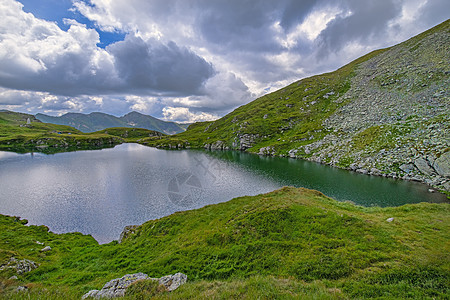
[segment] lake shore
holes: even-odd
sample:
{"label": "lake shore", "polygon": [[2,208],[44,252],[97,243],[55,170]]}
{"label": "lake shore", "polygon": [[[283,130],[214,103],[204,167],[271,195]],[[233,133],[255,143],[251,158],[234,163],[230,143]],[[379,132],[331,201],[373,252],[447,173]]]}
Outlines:
{"label": "lake shore", "polygon": [[[0,241],[1,264],[5,267],[12,258],[32,260],[38,267],[18,276],[13,265],[0,271],[1,295],[13,299],[21,297],[15,290],[20,286],[25,286],[27,294],[33,299],[43,295],[53,298],[78,299],[89,290],[99,288],[109,280],[134,272],[143,272],[153,277],[181,272],[187,274],[189,283],[172,292],[161,292],[154,295],[158,299],[179,298],[192,299],[208,295],[216,297],[242,297],[246,298],[271,295],[284,295],[288,298],[305,297],[341,298],[400,297],[443,298],[449,291],[445,283],[448,273],[449,205],[424,203],[407,205],[393,208],[366,208],[333,200],[316,191],[292,188],[283,188],[273,192],[251,197],[241,197],[223,203],[178,213],[156,220],[149,221],[140,226],[119,244],[115,242],[99,245],[92,237],[76,233],[54,234],[44,226],[23,226],[27,222],[14,217],[0,216],[3,237]],[[47,246],[51,247],[49,251],[40,251]],[[249,288],[256,284],[257,288]]]}

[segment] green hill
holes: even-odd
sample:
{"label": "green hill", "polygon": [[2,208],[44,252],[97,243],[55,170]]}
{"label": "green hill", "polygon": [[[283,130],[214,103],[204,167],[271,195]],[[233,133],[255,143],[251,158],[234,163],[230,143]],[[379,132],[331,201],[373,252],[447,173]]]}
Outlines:
{"label": "green hill", "polygon": [[[449,292],[448,276],[450,271],[449,245],[450,235],[449,205],[424,203],[393,208],[361,207],[333,200],[316,191],[286,187],[270,193],[251,197],[245,197],[191,211],[179,212],[164,218],[146,222],[127,235],[121,243],[114,242],[99,246],[92,237],[74,233],[58,235],[50,232],[45,226],[23,226],[26,222],[13,217],[0,216],[0,265],[7,265],[11,258],[31,260],[41,265],[27,274],[17,275],[12,268],[0,268],[0,295],[9,299],[20,298],[14,291],[19,285],[28,287],[27,297],[34,299],[78,299],[90,289],[99,288],[110,279],[136,272],[143,272],[153,277],[182,272],[188,275],[188,283],[170,294],[161,292],[156,299],[194,299],[203,298],[226,299],[261,299],[278,298],[335,299],[377,297],[396,298],[445,298]],[[53,250],[46,252],[39,251],[46,245]],[[14,275],[18,276],[17,280],[7,279]],[[147,291],[142,290],[141,298]]]}
{"label": "green hill", "polygon": [[55,117],[42,114],[37,114],[35,117],[43,122],[71,126],[83,132],[88,133],[103,130],[107,128],[118,127],[141,128],[157,131],[167,134],[173,134],[183,132],[185,128],[184,124],[179,124],[172,122],[168,122],[160,120],[151,116],[142,114],[137,112],[131,112],[121,117],[117,117],[107,114],[98,112],[94,112],[89,114],[75,113],[68,113],[58,117]]}
{"label": "green hill", "polygon": [[165,135],[163,133],[141,128],[110,128],[96,132],[90,133],[84,133],[67,125],[58,125],[47,123],[43,123],[37,119],[32,115],[7,111],[0,111],[0,150],[20,152],[36,152],[51,153],[112,147],[123,142],[135,142],[144,138],[151,139],[149,138],[158,139]]}
{"label": "green hill", "polygon": [[157,131],[155,131],[142,128],[117,127],[112,127],[92,133],[93,134],[106,134],[123,138],[128,142],[133,142],[138,141],[145,138],[160,138],[166,135],[162,133]]}
{"label": "green hill", "polygon": [[450,191],[450,130],[449,69],[450,20],[398,45],[370,53],[333,72],[302,79],[282,89],[259,98],[248,104],[240,107],[217,121],[192,124],[185,132],[159,140],[142,141],[145,144],[158,147],[177,148],[235,149],[266,155],[278,155],[305,159],[369,174],[416,180]]}

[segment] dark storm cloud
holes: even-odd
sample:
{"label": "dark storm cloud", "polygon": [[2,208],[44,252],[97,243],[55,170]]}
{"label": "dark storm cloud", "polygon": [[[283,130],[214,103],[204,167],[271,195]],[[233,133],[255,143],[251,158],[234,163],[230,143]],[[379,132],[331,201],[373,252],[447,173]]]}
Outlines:
{"label": "dark storm cloud", "polygon": [[111,54],[114,61],[107,61],[108,53],[103,53],[106,61],[98,65],[93,65],[92,58],[98,55],[97,50],[78,52],[68,51],[60,53],[54,53],[53,57],[45,60],[39,59],[43,67],[38,71],[31,71],[26,68],[17,67],[17,63],[6,60],[0,60],[4,72],[0,72],[0,86],[8,88],[23,90],[43,91],[61,95],[77,96],[82,95],[134,93],[190,95],[198,93],[205,80],[214,74],[211,64],[184,47],[178,47],[173,41],[165,45],[158,42],[146,43],[141,39],[134,37],[128,37],[125,41],[119,42],[108,47],[109,54]]}
{"label": "dark storm cloud", "polygon": [[206,80],[215,74],[211,64],[183,46],[178,46],[175,42],[169,41],[163,43],[155,39],[144,41],[130,33],[125,40],[112,45],[105,50],[98,47],[99,33],[73,20],[64,20],[69,27],[67,31],[61,30],[55,23],[42,20],[24,12],[20,3],[9,0],[0,3],[0,86],[6,88],[31,91],[46,92],[57,95],[71,96],[116,94],[177,95],[187,96],[198,93]]}
{"label": "dark storm cloud", "polygon": [[213,45],[217,45],[216,51],[221,52],[236,51],[270,52],[274,53],[285,49],[276,39],[276,32],[274,32],[274,25],[279,24],[287,33],[297,25],[301,24],[311,11],[321,1],[315,0],[282,0],[274,1],[270,0],[248,1],[226,0],[228,1],[201,1],[203,9],[198,11],[198,15],[195,22],[200,29],[201,34],[204,39]]}
{"label": "dark storm cloud", "polygon": [[315,0],[305,0],[297,1],[293,0],[291,1],[287,1],[286,5],[285,5],[283,10],[281,19],[280,24],[287,32],[294,26],[298,24],[301,24],[314,7],[319,1]]}
{"label": "dark storm cloud", "polygon": [[270,27],[277,18],[277,13],[279,9],[280,3],[276,1],[209,1],[206,10],[202,11],[197,20],[202,36],[207,42],[218,46],[217,52],[221,50],[228,51],[235,49],[238,51],[278,51],[282,47],[273,40]]}
{"label": "dark storm cloud", "polygon": [[[24,13],[19,2],[12,0],[0,0],[0,86],[7,88],[0,92],[0,105],[22,105],[31,111],[38,107],[53,110],[89,111],[93,109],[126,113],[131,109],[175,119],[180,116],[185,120],[199,120],[222,115],[236,107],[246,103],[268,91],[273,91],[303,77],[333,70],[370,51],[398,43],[447,19],[450,15],[450,1],[444,0],[162,0],[72,0],[75,10],[97,26],[95,31],[70,19],[66,24],[69,30],[64,31],[54,24]],[[120,33],[127,38],[103,49],[99,47],[99,34],[101,30]],[[7,94],[8,88],[18,93]]]}
{"label": "dark storm cloud", "polygon": [[328,24],[326,29],[321,32],[317,40],[319,48],[317,55],[320,58],[334,52],[339,52],[342,48],[350,43],[355,43],[370,44],[387,36],[387,31],[389,27],[389,22],[401,14],[402,2],[394,0],[372,1],[348,0],[341,0],[339,2],[344,11]]}
{"label": "dark storm cloud", "polygon": [[125,85],[130,89],[143,90],[153,90],[159,92],[168,92],[173,94],[190,95],[198,93],[205,80],[214,75],[214,71],[212,65],[186,48],[180,47],[175,42],[170,42],[166,45],[159,43],[154,40],[146,43],[140,37],[129,36],[122,42],[117,42],[106,49],[114,56],[116,69],[119,77],[125,81]]}

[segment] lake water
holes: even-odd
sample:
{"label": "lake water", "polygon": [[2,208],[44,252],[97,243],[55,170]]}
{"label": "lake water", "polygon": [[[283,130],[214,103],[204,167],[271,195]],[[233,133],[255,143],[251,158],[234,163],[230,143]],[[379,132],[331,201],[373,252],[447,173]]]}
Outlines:
{"label": "lake water", "polygon": [[202,207],[208,204],[223,202],[239,196],[265,193],[286,185],[316,189],[338,200],[349,200],[361,205],[396,206],[408,203],[429,202],[445,202],[447,197],[438,193],[429,193],[427,186],[416,183],[358,174],[310,162],[285,158],[263,157],[235,151],[217,151],[209,152],[189,150],[177,151],[160,150],[135,144],[123,144],[109,149],[61,153],[52,155],[0,152],[0,214],[19,216],[28,219],[30,224],[47,225],[51,231],[59,233],[76,231],[91,235],[103,244],[118,238],[125,225],[140,224],[148,220],[162,217],[177,211]]}

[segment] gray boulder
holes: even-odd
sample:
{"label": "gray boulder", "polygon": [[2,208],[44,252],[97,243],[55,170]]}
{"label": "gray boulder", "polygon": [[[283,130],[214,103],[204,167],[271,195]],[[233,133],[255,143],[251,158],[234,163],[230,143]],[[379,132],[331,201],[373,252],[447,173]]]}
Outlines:
{"label": "gray boulder", "polygon": [[39,251],[44,252],[51,251],[51,247],[49,246],[47,246],[42,249]]}
{"label": "gray boulder", "polygon": [[143,273],[138,273],[134,274],[128,274],[120,278],[114,279],[105,284],[101,290],[91,290],[81,298],[84,299],[91,297],[98,299],[99,298],[108,298],[123,297],[125,294],[126,288],[136,281],[141,280],[148,279],[148,275]]}
{"label": "gray boulder", "polygon": [[165,287],[168,291],[172,291],[176,289],[187,281],[187,275],[186,275],[182,273],[177,273],[173,275],[168,275],[160,278],[159,280],[159,284],[161,284],[165,286]]}
{"label": "gray boulder", "polygon": [[147,274],[141,273],[137,273],[133,274],[128,274],[120,278],[114,279],[105,284],[101,290],[92,290],[87,293],[83,295],[82,299],[93,298],[97,299],[102,298],[109,298],[124,297],[126,290],[130,285],[139,280],[158,280],[159,284],[164,286],[167,291],[172,291],[176,289],[187,281],[187,276],[181,273],[177,273],[174,275],[169,275],[159,278],[150,278]]}
{"label": "gray boulder", "polygon": [[410,173],[414,171],[415,168],[413,164],[402,164],[399,168],[406,173]]}
{"label": "gray boulder", "polygon": [[436,159],[433,166],[437,173],[441,176],[445,177],[450,178],[450,151],[448,151],[440,156],[440,157]]}
{"label": "gray boulder", "polygon": [[428,161],[422,158],[419,158],[415,160],[414,164],[421,173],[428,175],[434,174],[435,173],[433,167],[432,169],[428,162]]}

